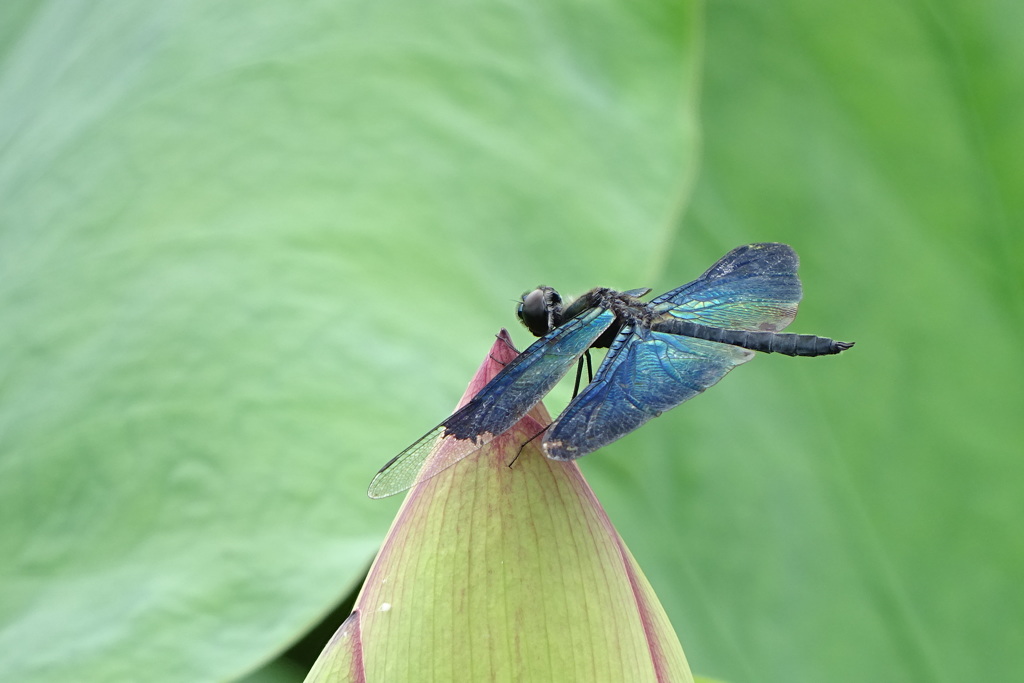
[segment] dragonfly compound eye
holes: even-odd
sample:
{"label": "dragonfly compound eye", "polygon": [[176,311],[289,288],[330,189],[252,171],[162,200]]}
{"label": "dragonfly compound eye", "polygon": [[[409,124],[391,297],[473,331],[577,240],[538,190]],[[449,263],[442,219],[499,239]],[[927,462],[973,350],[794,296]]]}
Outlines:
{"label": "dragonfly compound eye", "polygon": [[540,337],[546,334],[561,322],[561,298],[555,290],[549,287],[542,286],[530,292],[524,293],[517,307],[516,315],[534,336]]}

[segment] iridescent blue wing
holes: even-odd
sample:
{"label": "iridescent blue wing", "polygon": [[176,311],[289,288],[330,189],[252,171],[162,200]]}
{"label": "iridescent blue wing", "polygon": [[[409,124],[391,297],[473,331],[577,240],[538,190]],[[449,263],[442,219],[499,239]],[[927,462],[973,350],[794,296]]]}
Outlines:
{"label": "iridescent blue wing", "polygon": [[799,260],[794,250],[788,245],[776,243],[759,243],[742,246],[732,250],[694,281],[660,296],[651,302],[658,312],[680,319],[709,326],[740,330],[767,331],[777,332],[785,328],[795,317],[802,290],[797,271]]}
{"label": "iridescent blue wing", "polygon": [[[734,367],[750,360],[754,352],[740,347],[633,326],[624,326],[612,345],[593,382],[571,402],[547,432],[543,443],[549,458],[573,459],[604,446],[715,384]],[[694,281],[660,296],[650,302],[657,314],[709,326],[737,330],[780,331],[794,319],[803,292],[797,273],[799,261],[795,251],[786,244],[760,243],[734,248]]]}
{"label": "iridescent blue wing", "polygon": [[368,493],[371,498],[381,498],[400,492],[436,475],[461,460],[509,429],[546,395],[600,335],[614,321],[614,313],[602,308],[590,308],[538,340],[505,367],[469,402],[386,464],[371,482]]}
{"label": "iridescent blue wing", "polygon": [[545,452],[551,459],[570,460],[591,452],[631,432],[649,420],[691,398],[716,383],[733,368],[751,359],[755,353],[744,348],[626,325],[612,345],[594,380],[572,401],[546,432],[544,443]]}

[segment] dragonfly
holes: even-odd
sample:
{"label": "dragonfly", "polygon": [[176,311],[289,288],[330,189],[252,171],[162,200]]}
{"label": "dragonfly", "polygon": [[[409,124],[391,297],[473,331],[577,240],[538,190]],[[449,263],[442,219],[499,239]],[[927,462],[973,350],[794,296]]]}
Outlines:
{"label": "dragonfly", "polygon": [[731,250],[695,280],[646,302],[640,300],[650,289],[619,291],[598,287],[567,303],[552,287],[541,286],[523,295],[517,306],[517,317],[539,339],[504,367],[474,398],[387,463],[372,480],[367,494],[372,498],[383,498],[411,488],[459,462],[511,428],[559,382],[575,364],[578,390],[583,361],[592,347],[609,349],[597,372],[543,433],[542,450],[549,459],[567,461],[588,454],[626,435],[660,414],[698,395],[759,352],[799,356],[835,355],[855,345],[825,337],[780,332],[794,320],[803,291],[797,272],[799,260],[794,248],[782,243],[754,243]]}

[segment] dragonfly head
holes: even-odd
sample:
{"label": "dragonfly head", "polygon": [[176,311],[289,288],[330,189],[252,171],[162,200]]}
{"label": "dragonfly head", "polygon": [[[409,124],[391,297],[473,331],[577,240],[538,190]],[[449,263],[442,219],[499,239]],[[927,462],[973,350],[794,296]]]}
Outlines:
{"label": "dragonfly head", "polygon": [[547,286],[540,286],[534,290],[523,294],[517,306],[516,313],[521,322],[537,337],[543,336],[561,324],[563,311],[561,297],[556,290]]}

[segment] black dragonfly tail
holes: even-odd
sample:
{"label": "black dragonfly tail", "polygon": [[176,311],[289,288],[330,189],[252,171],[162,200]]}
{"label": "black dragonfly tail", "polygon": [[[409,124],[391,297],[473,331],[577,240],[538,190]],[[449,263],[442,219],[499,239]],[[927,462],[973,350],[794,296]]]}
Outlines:
{"label": "black dragonfly tail", "polygon": [[844,342],[825,337],[800,334],[735,330],[702,325],[686,321],[669,319],[656,322],[652,326],[653,330],[738,346],[752,350],[767,353],[779,353],[790,356],[816,356],[837,354],[853,346],[855,342]]}

